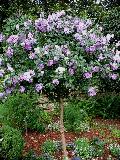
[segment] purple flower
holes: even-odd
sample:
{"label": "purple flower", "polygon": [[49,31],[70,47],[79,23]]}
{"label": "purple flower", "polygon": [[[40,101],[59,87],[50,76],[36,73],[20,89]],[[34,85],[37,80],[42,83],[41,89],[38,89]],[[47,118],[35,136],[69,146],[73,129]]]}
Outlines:
{"label": "purple flower", "polygon": [[21,86],[20,87],[19,91],[22,93],[26,92],[25,91],[25,87]]}
{"label": "purple flower", "polygon": [[4,92],[0,92],[0,98],[1,100],[4,96],[5,95]]}
{"label": "purple flower", "polygon": [[7,88],[6,90],[6,94],[11,94],[13,90],[13,88]]}
{"label": "purple flower", "polygon": [[35,74],[34,70],[28,70],[30,71],[26,72],[23,74],[19,76],[19,81],[26,81],[31,83],[33,79],[31,78],[36,75]]}
{"label": "purple flower", "polygon": [[89,37],[93,40],[96,40],[97,37],[96,34],[92,33],[90,35],[89,33]]}
{"label": "purple flower", "polygon": [[51,14],[53,15],[48,15],[48,18],[47,19],[49,23],[51,23],[58,20],[58,16],[54,13]]}
{"label": "purple flower", "polygon": [[67,45],[62,45],[61,48],[63,53],[67,56],[70,54],[70,51]]}
{"label": "purple flower", "polygon": [[24,33],[20,33],[19,36],[19,40],[21,43],[25,41],[26,39],[26,35]]}
{"label": "purple flower", "polygon": [[96,48],[94,45],[92,46],[90,46],[89,49],[90,52],[95,52]]}
{"label": "purple flower", "polygon": [[75,62],[76,61],[72,60],[68,62],[69,67],[73,68],[74,64],[75,66]]}
{"label": "purple flower", "polygon": [[74,36],[74,37],[77,41],[81,41],[82,40],[82,36],[78,33],[77,32]]}
{"label": "purple flower", "polygon": [[8,43],[13,44],[17,43],[19,37],[17,36],[19,35],[11,35],[7,40]]}
{"label": "purple flower", "polygon": [[6,54],[10,59],[12,57],[14,52],[12,48],[10,47],[9,46],[6,52]]}
{"label": "purple flower", "polygon": [[37,92],[40,92],[43,88],[43,84],[41,83],[37,84],[36,84],[35,88]]}
{"label": "purple flower", "polygon": [[32,59],[34,59],[36,54],[32,52],[32,53],[29,54],[29,58]]}
{"label": "purple flower", "polygon": [[95,42],[94,46],[95,45],[97,49],[101,49],[103,45],[100,38],[96,38]]}
{"label": "purple flower", "polygon": [[37,20],[35,20],[35,25],[37,29],[41,32],[47,32],[49,30],[47,30],[49,27],[48,21],[46,19],[40,18]]}
{"label": "purple flower", "polygon": [[120,51],[117,50],[115,55],[113,56],[113,60],[116,62],[120,63]]}
{"label": "purple flower", "polygon": [[98,56],[98,61],[100,61],[104,59],[104,57],[102,53]]}
{"label": "purple flower", "polygon": [[0,67],[2,64],[2,59],[0,57]]}
{"label": "purple flower", "polygon": [[88,52],[92,53],[96,51],[96,47],[94,45],[86,48],[86,52]]}
{"label": "purple flower", "polygon": [[59,84],[59,80],[58,79],[54,79],[52,82],[53,84],[58,85]]}
{"label": "purple flower", "polygon": [[28,39],[26,39],[23,43],[24,48],[27,50],[31,50],[32,49],[32,45],[30,40]]}
{"label": "purple flower", "polygon": [[93,68],[92,66],[92,72],[99,72],[100,68],[98,66],[94,66]]}
{"label": "purple flower", "polygon": [[118,68],[118,64],[116,63],[110,63],[112,70],[117,70]]}
{"label": "purple flower", "polygon": [[62,21],[58,21],[57,24],[56,28],[59,29],[63,28],[62,27]]}
{"label": "purple flower", "polygon": [[69,72],[70,75],[74,75],[75,72],[73,68],[69,68],[68,72]]}
{"label": "purple flower", "polygon": [[64,14],[66,14],[64,10],[63,10],[59,12],[58,11],[56,15],[59,17],[64,16],[66,15]]}
{"label": "purple flower", "polygon": [[40,63],[42,64],[38,64],[38,68],[41,70],[44,69],[44,64]]}
{"label": "purple flower", "polygon": [[71,33],[70,32],[69,28],[67,27],[64,28],[64,33],[67,34]]}
{"label": "purple flower", "polygon": [[92,87],[91,86],[88,90],[89,97],[90,96],[95,96],[96,94],[96,88]]}
{"label": "purple flower", "polygon": [[34,39],[33,35],[30,31],[28,34],[28,40],[32,43],[30,44],[34,44],[36,41],[36,39]]}
{"label": "purple flower", "polygon": [[13,77],[12,80],[12,84],[15,85],[19,82],[17,78],[18,77]]}
{"label": "purple flower", "polygon": [[101,42],[104,46],[107,42],[107,41],[106,37],[101,37]]}
{"label": "purple flower", "polygon": [[0,34],[0,42],[2,42],[4,38],[3,34],[1,32]]}
{"label": "purple flower", "polygon": [[4,73],[5,73],[3,69],[1,69],[0,72],[0,77],[3,77]]}
{"label": "purple flower", "polygon": [[77,28],[77,32],[82,32],[80,31],[84,30],[85,26],[84,22],[80,21],[82,22],[78,22],[80,23],[75,27]]}
{"label": "purple flower", "polygon": [[87,27],[88,26],[92,25],[92,22],[89,18],[86,22]]}
{"label": "purple flower", "polygon": [[118,74],[113,74],[115,73],[111,74],[108,76],[114,80],[116,80],[118,76]]}
{"label": "purple flower", "polygon": [[86,72],[85,74],[84,72],[84,77],[87,79],[92,78],[92,73],[88,72]]}
{"label": "purple flower", "polygon": [[54,60],[49,60],[47,66],[52,66],[54,64]]}

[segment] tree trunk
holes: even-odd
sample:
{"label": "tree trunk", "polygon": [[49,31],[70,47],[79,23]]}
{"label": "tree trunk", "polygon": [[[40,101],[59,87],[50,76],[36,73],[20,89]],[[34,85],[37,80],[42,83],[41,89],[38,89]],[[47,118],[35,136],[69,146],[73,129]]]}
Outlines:
{"label": "tree trunk", "polygon": [[64,124],[63,119],[64,107],[63,100],[61,97],[59,102],[60,108],[60,126],[61,140],[62,144],[63,156],[63,160],[66,159],[67,159],[67,156],[68,154],[67,155],[66,144],[64,131]]}

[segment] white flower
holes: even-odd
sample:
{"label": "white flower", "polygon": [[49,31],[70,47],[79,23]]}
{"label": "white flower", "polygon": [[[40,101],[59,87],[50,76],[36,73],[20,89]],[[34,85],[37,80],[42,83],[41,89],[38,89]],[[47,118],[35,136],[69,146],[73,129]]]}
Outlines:
{"label": "white flower", "polygon": [[113,60],[119,63],[120,63],[120,51],[116,51],[116,53],[114,57],[113,55]]}
{"label": "white flower", "polygon": [[61,50],[60,46],[56,45],[55,44],[55,48],[59,50]]}
{"label": "white flower", "polygon": [[64,71],[65,73],[65,68],[63,67],[58,67],[55,72],[60,73],[58,74],[63,74]]}
{"label": "white flower", "polygon": [[7,63],[7,70],[11,72],[14,72],[14,70],[9,63],[8,65]]}
{"label": "white flower", "polygon": [[44,74],[44,71],[41,71],[41,76],[45,75]]}
{"label": "white flower", "polygon": [[87,30],[83,30],[82,33],[83,35],[87,35]]}
{"label": "white flower", "polygon": [[29,81],[31,78],[30,72],[25,72],[24,75],[24,79],[27,81]]}
{"label": "white flower", "polygon": [[64,60],[67,61],[70,59],[67,57],[65,57]]}
{"label": "white flower", "polygon": [[101,39],[103,44],[105,45],[107,41],[107,38],[106,37],[102,37]]}
{"label": "white flower", "polygon": [[113,35],[115,34],[107,34],[106,39],[107,37],[107,41],[108,41],[115,36]]}
{"label": "white flower", "polygon": [[120,46],[120,41],[119,40],[116,44],[116,47]]}
{"label": "white flower", "polygon": [[2,59],[0,57],[0,67],[2,64]]}
{"label": "white flower", "polygon": [[48,53],[48,51],[44,51],[44,55],[47,55]]}
{"label": "white flower", "polygon": [[40,47],[36,47],[38,48],[34,48],[36,54],[40,53]]}
{"label": "white flower", "polygon": [[30,75],[35,76],[35,74],[34,70],[29,70]]}
{"label": "white flower", "polygon": [[101,27],[99,27],[99,30],[102,31],[104,29]]}
{"label": "white flower", "polygon": [[16,25],[16,30],[19,30],[19,24]]}

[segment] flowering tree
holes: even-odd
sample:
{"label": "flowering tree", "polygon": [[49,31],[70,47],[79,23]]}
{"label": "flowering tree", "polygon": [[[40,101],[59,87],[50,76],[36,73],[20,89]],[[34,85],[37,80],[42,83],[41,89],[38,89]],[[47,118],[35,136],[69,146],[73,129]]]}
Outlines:
{"label": "flowering tree", "polygon": [[60,128],[62,140],[63,152],[63,158],[67,157],[66,146],[65,141],[63,119],[63,108],[64,110],[63,99],[64,97],[68,97],[70,92],[75,91],[87,91],[89,96],[95,96],[100,87],[102,87],[100,82],[100,78],[105,78],[114,80],[119,81],[119,75],[117,71],[119,67],[120,61],[120,54],[118,50],[111,49],[109,46],[109,41],[112,35],[103,36],[101,32],[102,28],[98,26],[92,27],[92,23],[90,19],[82,20],[77,17],[73,17],[67,14],[63,11],[54,13],[45,18],[43,12],[38,20],[32,21],[28,19],[24,21],[24,17],[18,24],[14,20],[12,25],[7,25],[5,30],[3,34],[0,34],[0,40],[3,44],[4,55],[1,55],[0,62],[1,69],[0,70],[0,76],[2,80],[4,88],[4,91],[0,93],[0,97],[3,97],[11,93],[16,90],[19,90],[21,93],[26,92],[30,88],[36,89],[36,92],[43,93],[47,94],[49,98],[55,99],[59,101],[61,111],[60,120]]}

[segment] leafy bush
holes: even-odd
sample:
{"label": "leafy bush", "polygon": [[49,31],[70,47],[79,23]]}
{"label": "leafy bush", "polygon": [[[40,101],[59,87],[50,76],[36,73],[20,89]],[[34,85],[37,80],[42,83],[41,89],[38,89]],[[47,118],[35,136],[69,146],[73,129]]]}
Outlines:
{"label": "leafy bush", "polygon": [[43,154],[39,156],[37,156],[33,150],[30,150],[27,154],[26,156],[22,157],[22,160],[54,160],[54,157],[50,155],[47,153]]}
{"label": "leafy bush", "polygon": [[93,97],[88,98],[84,97],[80,100],[76,100],[72,101],[71,105],[75,106],[79,106],[79,108],[83,109],[89,116],[94,118],[94,117],[98,116],[109,119],[110,118],[120,118],[120,108],[119,110],[120,102],[120,95],[116,93],[111,93],[105,92],[107,93],[102,93],[97,95],[95,98]]}
{"label": "leafy bush", "polygon": [[41,132],[45,131],[45,124],[49,123],[50,119],[50,117],[44,110],[37,106],[37,98],[38,98],[37,94],[31,93],[27,93],[20,94],[22,93],[18,93],[13,95],[12,95],[8,97],[6,101],[4,103],[0,104],[0,109],[1,115],[0,119],[1,123],[3,123],[9,125],[13,127],[21,130],[24,131],[28,129],[33,130],[37,130]]}
{"label": "leafy bush", "polygon": [[55,142],[51,140],[49,140],[45,141],[42,145],[42,149],[43,153],[47,153],[51,154],[55,152],[57,148]]}
{"label": "leafy bush", "polygon": [[102,21],[104,32],[105,34],[110,33],[114,34],[115,36],[115,38],[119,39],[120,37],[120,29],[119,31],[120,24],[119,20],[120,12],[119,14],[120,7],[119,6],[117,7],[111,8],[111,9],[106,11],[105,14],[107,14],[103,17]]}
{"label": "leafy bush", "polygon": [[96,103],[93,109],[94,111],[95,109],[96,114],[103,117],[104,118],[120,118],[120,108],[119,110],[120,102],[120,95],[118,94],[113,94],[115,93],[111,94],[107,93],[106,94],[99,96],[96,97]]}
{"label": "leafy bush", "polygon": [[29,151],[23,158],[22,156],[22,160],[39,160],[39,158],[32,149],[30,150]]}
{"label": "leafy bush", "polygon": [[11,160],[15,159],[17,160],[21,157],[24,144],[23,138],[22,137],[21,132],[11,127],[7,126],[4,126],[0,128],[0,141],[1,145],[0,152],[0,158],[8,159]]}
{"label": "leafy bush", "polygon": [[68,103],[66,107],[65,105],[64,113],[64,116],[65,126],[67,130],[79,132],[80,131],[84,131],[89,130],[89,123],[90,117],[89,119],[88,115],[85,110],[81,109],[81,102],[77,103],[71,102],[73,103]]}
{"label": "leafy bush", "polygon": [[104,149],[104,145],[105,143],[101,140],[99,138],[95,137],[91,142],[91,146],[93,151],[92,152],[93,157],[99,157],[103,155]]}
{"label": "leafy bush", "polygon": [[80,138],[75,141],[76,147],[75,151],[78,157],[79,155],[82,159],[83,158],[87,159],[92,158],[92,148],[89,143],[89,140],[86,138]]}
{"label": "leafy bush", "polygon": [[75,148],[76,155],[81,157],[82,158],[87,159],[95,157],[99,157],[103,155],[104,149],[104,145],[105,143],[98,138],[97,137],[95,138],[94,139],[90,141],[86,138],[80,138],[75,141],[76,149]]}
{"label": "leafy bush", "polygon": [[111,131],[113,136],[117,138],[120,138],[120,129],[112,129]]}
{"label": "leafy bush", "polygon": [[112,155],[116,157],[120,156],[120,145],[116,143],[111,144],[109,145],[109,149]]}
{"label": "leafy bush", "polygon": [[50,155],[48,154],[50,153],[46,153],[42,155],[36,160],[54,160],[54,157]]}

